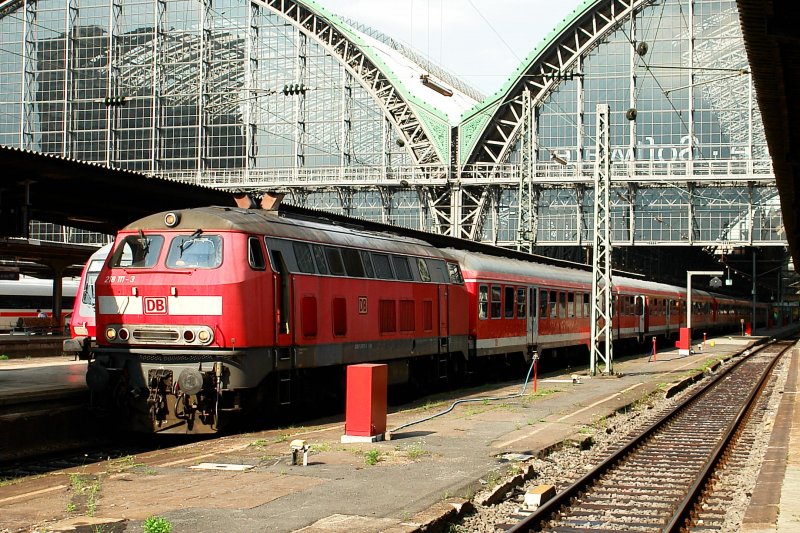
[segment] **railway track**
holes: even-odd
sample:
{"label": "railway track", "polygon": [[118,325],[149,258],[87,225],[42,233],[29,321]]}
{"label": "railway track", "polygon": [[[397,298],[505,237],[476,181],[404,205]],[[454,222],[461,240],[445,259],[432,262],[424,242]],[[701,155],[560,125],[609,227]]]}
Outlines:
{"label": "railway track", "polygon": [[677,531],[690,528],[710,479],[723,460],[723,456],[736,439],[740,429],[763,389],[776,362],[795,342],[786,340],[773,343],[758,349],[729,368],[706,386],[690,396],[664,417],[647,428],[643,433],[620,448],[592,470],[530,515],[508,529],[512,532],[543,531],[565,532],[587,530],[656,531]]}

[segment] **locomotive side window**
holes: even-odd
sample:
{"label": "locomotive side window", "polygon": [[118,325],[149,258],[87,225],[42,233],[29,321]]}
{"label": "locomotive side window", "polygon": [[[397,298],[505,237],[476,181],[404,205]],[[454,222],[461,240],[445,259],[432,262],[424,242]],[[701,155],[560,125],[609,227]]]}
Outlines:
{"label": "locomotive side window", "polygon": [[375,273],[370,255],[370,253],[362,250],[360,253],[364,268],[365,273],[367,277],[372,278],[376,278]]}
{"label": "locomotive side window", "polygon": [[260,240],[256,237],[248,237],[248,261],[251,268],[255,270],[264,270],[266,267],[266,263],[260,243]]}
{"label": "locomotive side window", "polygon": [[373,253],[372,257],[376,275],[380,279],[394,279],[394,276],[388,255]]}
{"label": "locomotive side window", "polygon": [[364,266],[361,260],[361,256],[358,250],[347,248],[343,248],[341,251],[343,261],[347,275],[353,277],[365,277],[365,271]]}
{"label": "locomotive side window", "polygon": [[416,263],[417,261],[417,265],[419,272],[421,281],[426,282],[431,282],[431,277],[426,263],[423,258],[417,258]]}
{"label": "locomotive side window", "polygon": [[479,304],[478,313],[480,319],[486,319],[488,312],[488,285],[480,285],[479,290],[479,299],[478,297]]}
{"label": "locomotive side window", "polygon": [[403,256],[392,255],[391,256],[395,271],[397,275],[397,279],[401,280],[405,280],[409,281],[414,279],[409,265],[407,257]]}
{"label": "locomotive side window", "polygon": [[517,288],[517,318],[525,318],[527,305],[526,304],[526,288]]}
{"label": "locomotive side window", "polygon": [[311,248],[318,271],[320,274],[327,275],[329,272],[325,259],[323,250],[321,246],[317,245],[311,245]]}
{"label": "locomotive side window", "polygon": [[450,281],[447,267],[444,261],[440,260],[426,259],[428,269],[432,281],[436,283],[447,283]]}
{"label": "locomotive side window", "polygon": [[514,318],[515,303],[514,298],[515,291],[514,287],[509,286],[505,287],[504,316],[506,318]]}
{"label": "locomotive side window", "polygon": [[124,238],[117,247],[114,252],[109,261],[109,267],[142,268],[152,268],[158,259],[164,240],[163,236],[159,235],[144,235],[141,231],[138,235],[131,235]]}
{"label": "locomotive side window", "polygon": [[315,273],[314,263],[312,257],[310,245],[306,243],[297,242],[293,242],[293,248],[298,268],[301,273]]}
{"label": "locomotive side window", "polygon": [[449,263],[448,261],[447,265],[450,279],[451,283],[455,284],[464,285],[464,280],[459,265],[455,263]]}
{"label": "locomotive side window", "polygon": [[208,269],[220,267],[222,260],[222,238],[218,235],[204,235],[198,230],[191,235],[179,235],[173,238],[170,244],[166,262],[167,268],[195,268]]}
{"label": "locomotive side window", "polygon": [[501,286],[497,285],[491,285],[491,305],[490,310],[491,314],[491,318],[501,318],[501,303],[502,293]]}
{"label": "locomotive side window", "polygon": [[326,258],[329,266],[331,274],[339,276],[345,276],[345,269],[339,248],[325,247],[324,249]]}

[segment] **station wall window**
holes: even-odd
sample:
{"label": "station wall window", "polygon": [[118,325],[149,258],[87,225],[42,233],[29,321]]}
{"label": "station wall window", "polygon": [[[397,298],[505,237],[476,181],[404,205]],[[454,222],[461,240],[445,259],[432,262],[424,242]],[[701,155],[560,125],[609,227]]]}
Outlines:
{"label": "station wall window", "polygon": [[400,332],[411,332],[415,331],[415,302],[412,300],[401,300],[399,304],[399,326]]}
{"label": "station wall window", "polygon": [[508,319],[514,318],[515,306],[515,302],[514,298],[515,292],[515,288],[510,286],[506,286],[504,292],[504,299],[505,297],[504,306],[504,317]]}
{"label": "station wall window", "polygon": [[396,308],[394,300],[379,300],[379,329],[380,333],[392,333],[396,332]]}
{"label": "station wall window", "polygon": [[333,332],[334,336],[346,336],[347,332],[347,323],[346,302],[345,298],[337,297],[333,299],[332,311],[333,321]]}
{"label": "station wall window", "polygon": [[248,237],[248,260],[250,267],[254,270],[264,270],[266,267],[266,262],[263,251],[260,244],[260,239],[257,237]]}
{"label": "station wall window", "polygon": [[491,304],[490,308],[491,318],[501,318],[501,306],[502,290],[501,286],[497,285],[491,285]]}
{"label": "station wall window", "polygon": [[313,338],[317,336],[317,301],[315,296],[305,296],[302,298],[301,311],[301,320],[302,334],[304,338]]}
{"label": "station wall window", "polygon": [[478,306],[478,314],[480,319],[486,319],[488,315],[488,285],[479,285]]}

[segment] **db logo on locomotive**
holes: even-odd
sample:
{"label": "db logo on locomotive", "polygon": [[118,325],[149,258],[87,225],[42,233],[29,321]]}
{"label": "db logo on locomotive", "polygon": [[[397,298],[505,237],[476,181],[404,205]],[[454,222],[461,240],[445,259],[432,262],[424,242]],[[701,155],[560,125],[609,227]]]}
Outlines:
{"label": "db logo on locomotive", "polygon": [[145,297],[143,300],[145,314],[167,314],[167,297]]}

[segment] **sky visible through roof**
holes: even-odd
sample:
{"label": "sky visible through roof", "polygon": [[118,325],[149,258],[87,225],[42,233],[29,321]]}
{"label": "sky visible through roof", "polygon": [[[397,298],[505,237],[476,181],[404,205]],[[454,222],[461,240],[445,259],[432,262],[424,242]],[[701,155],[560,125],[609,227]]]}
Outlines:
{"label": "sky visible through roof", "polygon": [[474,0],[408,0],[401,2],[394,0],[317,0],[318,4],[343,17],[356,20],[406,44],[487,95],[499,89],[529,52],[533,50],[552,29],[579,5],[580,0],[493,0],[489,2]]}

